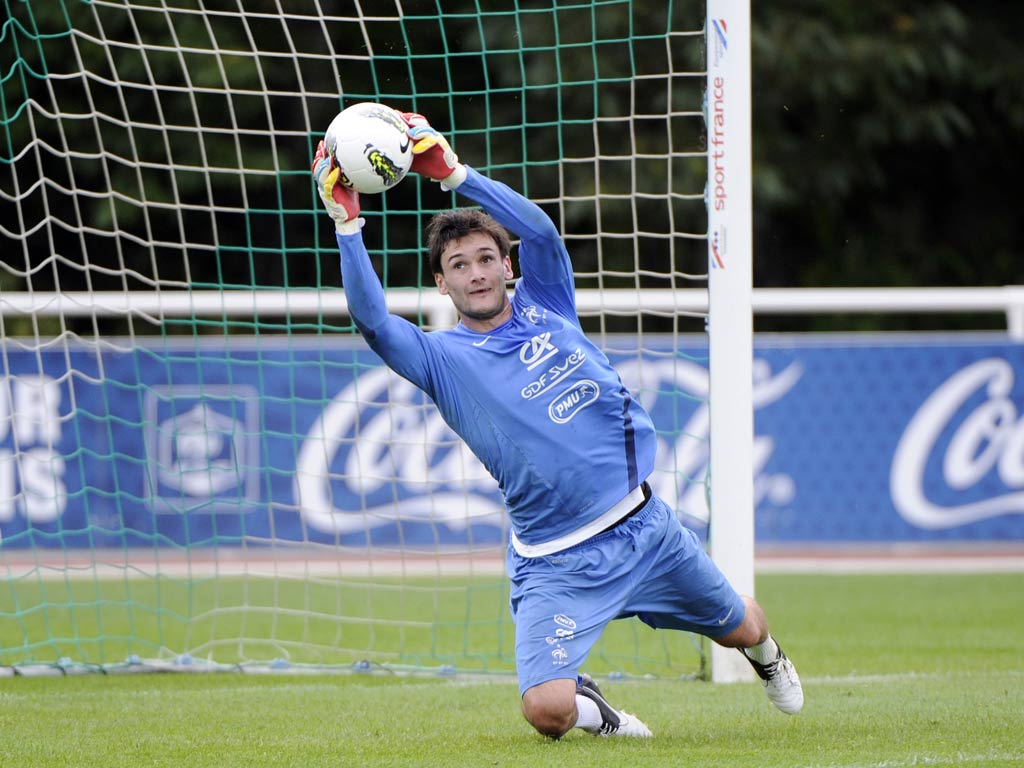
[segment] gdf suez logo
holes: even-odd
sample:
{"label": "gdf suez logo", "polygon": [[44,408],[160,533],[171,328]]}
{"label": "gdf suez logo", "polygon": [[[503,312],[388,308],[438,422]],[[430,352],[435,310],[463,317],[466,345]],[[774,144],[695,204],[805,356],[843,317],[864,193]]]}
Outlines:
{"label": "gdf suez logo", "polygon": [[524,343],[520,349],[519,355],[520,359],[527,367],[527,371],[531,371],[554,355],[560,350],[550,342],[551,332],[545,332],[532,338],[529,342]]}

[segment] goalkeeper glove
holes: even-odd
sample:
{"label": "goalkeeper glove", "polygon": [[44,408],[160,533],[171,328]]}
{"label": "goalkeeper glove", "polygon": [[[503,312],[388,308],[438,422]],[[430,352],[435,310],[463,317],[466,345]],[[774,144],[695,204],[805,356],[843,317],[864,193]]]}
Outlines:
{"label": "goalkeeper glove", "polygon": [[336,182],[342,170],[334,162],[327,149],[324,141],[320,141],[313,161],[312,172],[317,189],[325,208],[335,224],[336,231],[340,234],[353,234],[358,232],[366,221],[359,217],[360,209],[358,193]]}
{"label": "goalkeeper glove", "polygon": [[432,127],[424,116],[416,113],[406,112],[401,115],[409,127],[407,133],[413,143],[413,159],[411,170],[441,183],[442,190],[449,191],[456,189],[465,179],[467,174],[465,166],[459,162],[458,157],[442,134]]}

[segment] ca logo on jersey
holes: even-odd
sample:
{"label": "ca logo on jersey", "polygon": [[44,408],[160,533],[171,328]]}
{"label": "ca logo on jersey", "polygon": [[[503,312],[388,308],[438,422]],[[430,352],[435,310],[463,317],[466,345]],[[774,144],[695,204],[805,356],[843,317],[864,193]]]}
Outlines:
{"label": "ca logo on jersey", "polygon": [[519,356],[521,361],[527,366],[527,370],[531,371],[539,365],[554,355],[558,352],[558,348],[550,343],[551,332],[546,332],[533,338],[521,346]]}

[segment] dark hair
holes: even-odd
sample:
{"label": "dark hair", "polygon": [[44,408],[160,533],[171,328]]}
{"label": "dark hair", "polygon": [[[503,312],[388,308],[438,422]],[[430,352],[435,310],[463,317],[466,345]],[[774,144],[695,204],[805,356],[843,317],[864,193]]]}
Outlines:
{"label": "dark hair", "polygon": [[429,266],[433,274],[442,274],[441,255],[448,244],[475,232],[481,232],[492,237],[502,257],[509,255],[511,246],[508,232],[495,220],[489,215],[477,209],[460,208],[437,213],[432,218],[426,229]]}

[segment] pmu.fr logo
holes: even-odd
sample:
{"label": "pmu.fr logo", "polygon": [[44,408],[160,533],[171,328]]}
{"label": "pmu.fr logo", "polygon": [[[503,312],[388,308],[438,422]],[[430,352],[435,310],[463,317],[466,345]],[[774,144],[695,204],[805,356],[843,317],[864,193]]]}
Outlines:
{"label": "pmu.fr logo", "polygon": [[713,61],[716,66],[725,55],[728,47],[727,36],[727,24],[725,19],[711,19],[713,33],[712,38],[713,53],[714,57]]}
{"label": "pmu.fr logo", "polygon": [[207,512],[238,511],[239,504],[259,502],[259,415],[257,394],[250,386],[176,386],[172,387],[155,387],[146,393],[146,439],[151,508],[158,512],[178,513],[200,508]]}

